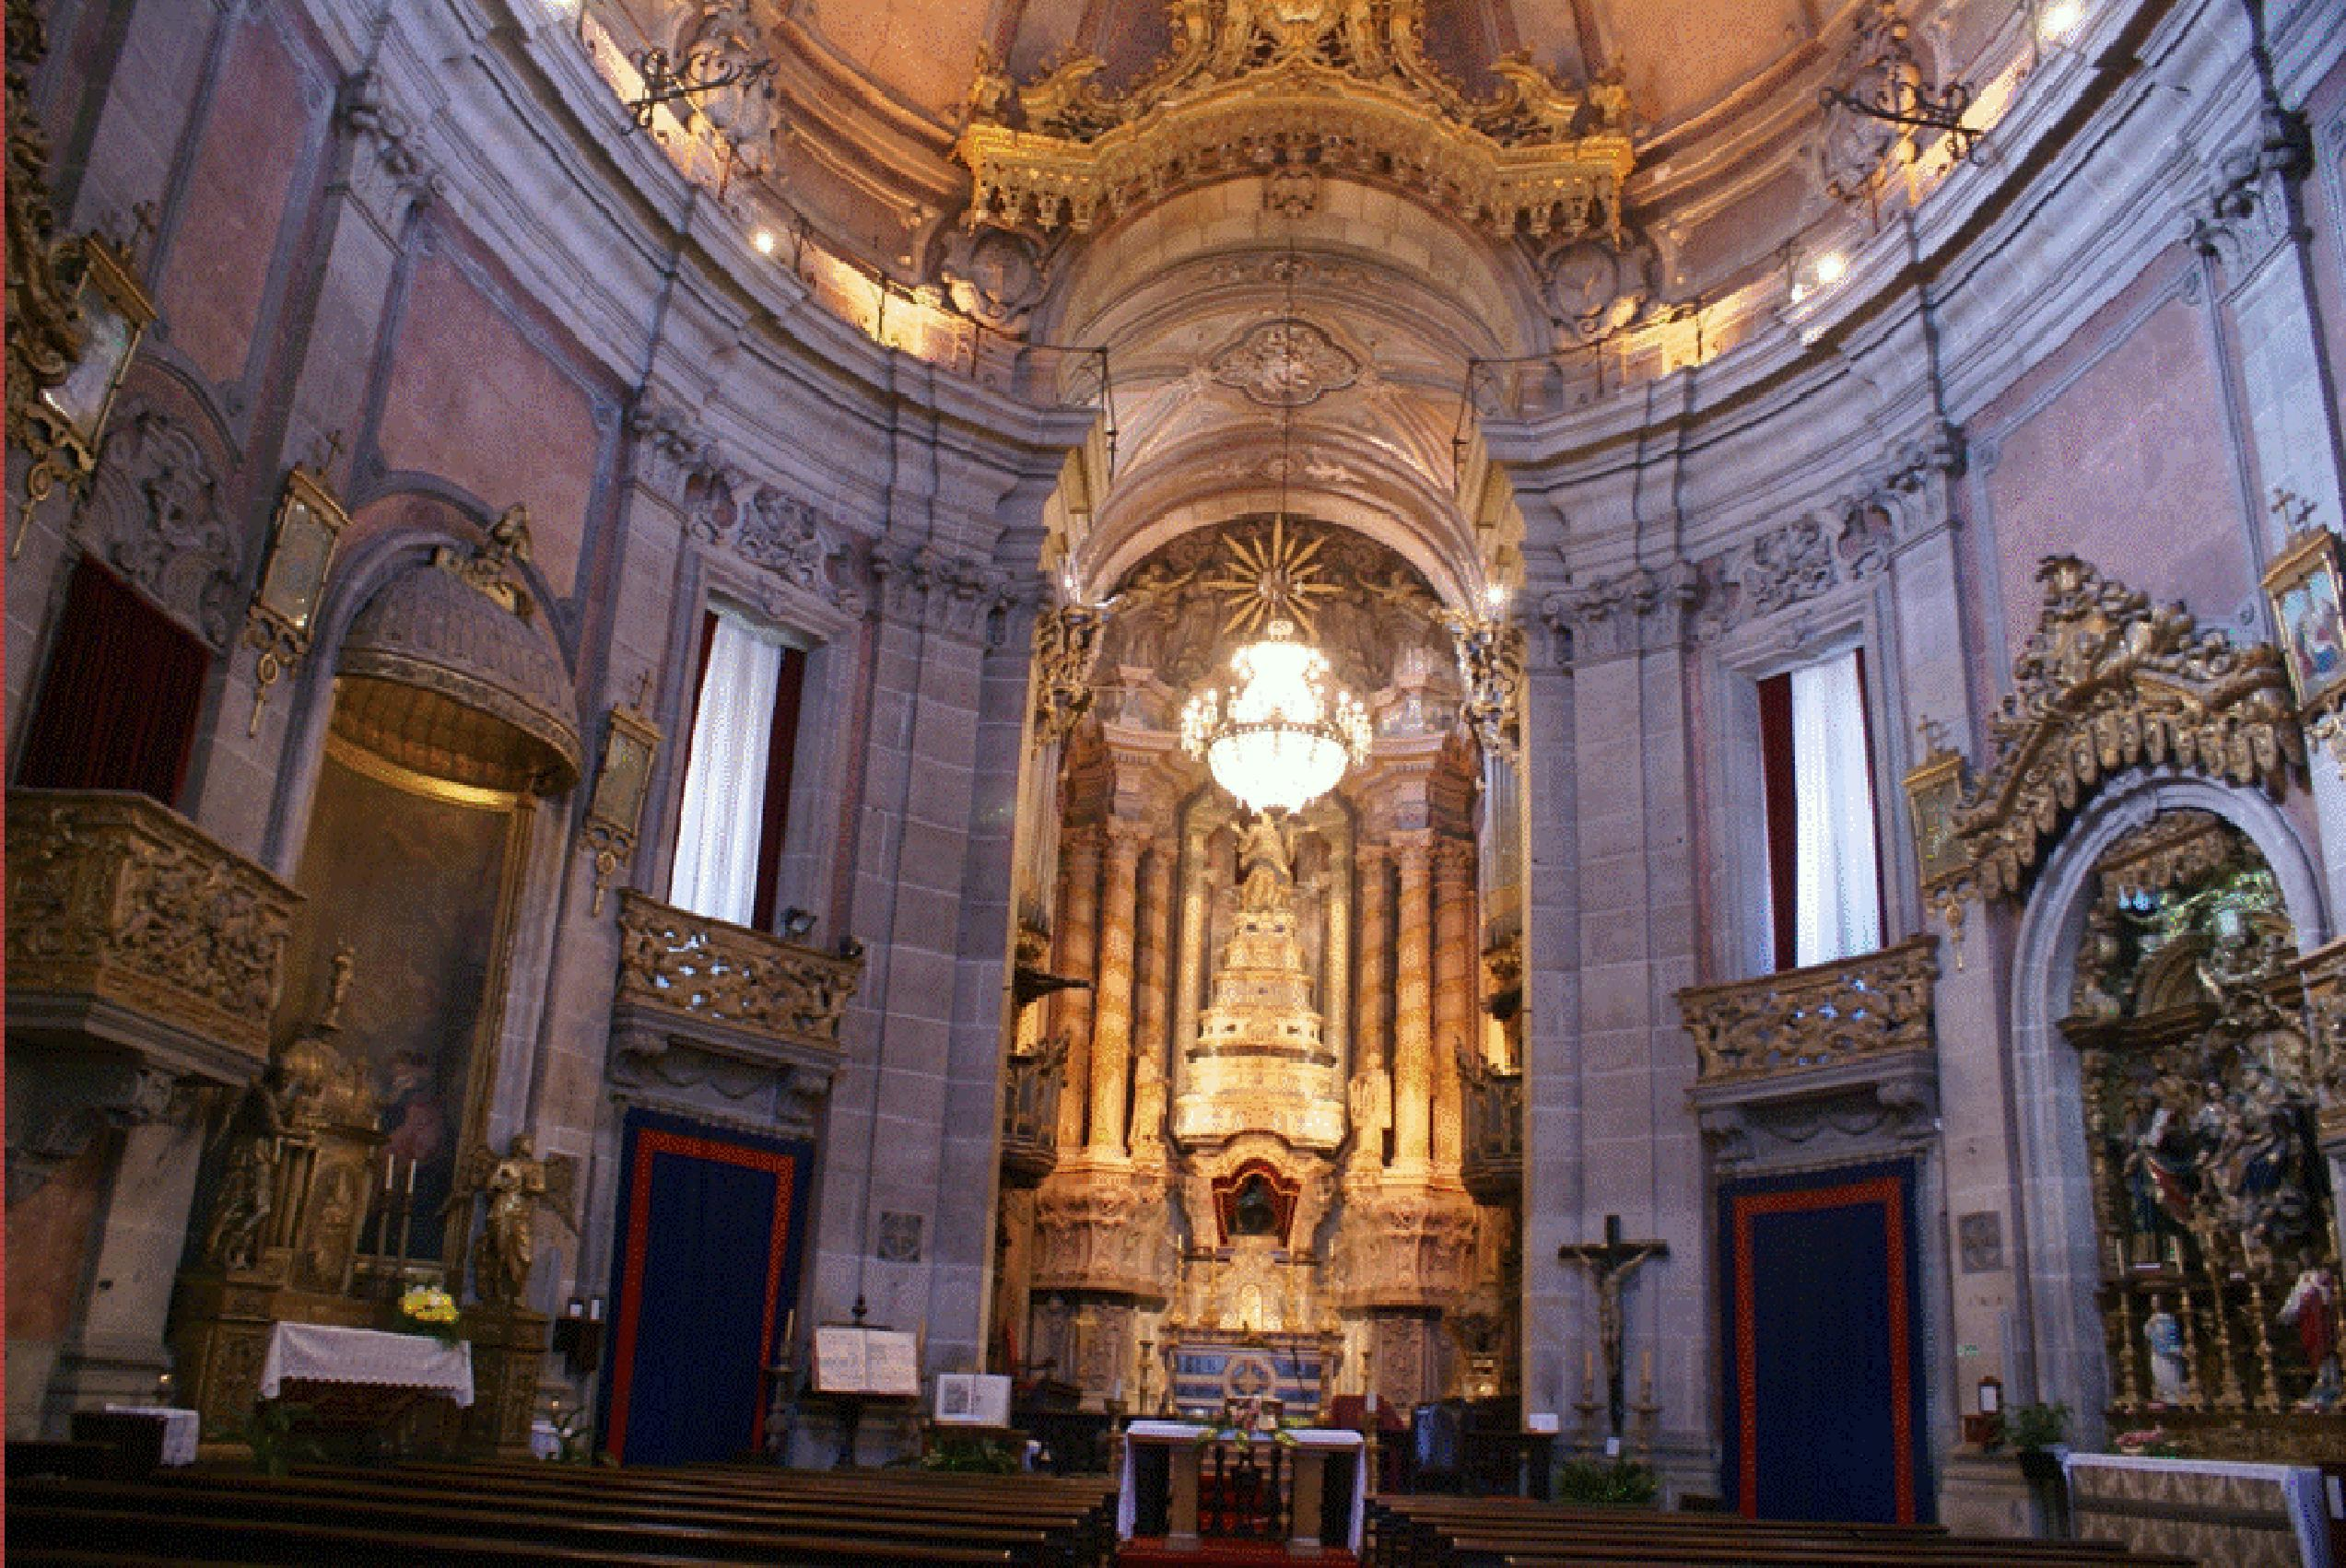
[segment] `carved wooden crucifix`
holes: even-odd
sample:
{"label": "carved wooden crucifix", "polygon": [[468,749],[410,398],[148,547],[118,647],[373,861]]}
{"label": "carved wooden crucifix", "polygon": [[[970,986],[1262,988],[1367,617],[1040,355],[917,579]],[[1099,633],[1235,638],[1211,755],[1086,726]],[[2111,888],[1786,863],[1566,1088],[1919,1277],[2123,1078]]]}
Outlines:
{"label": "carved wooden crucifix", "polygon": [[1604,1242],[1571,1244],[1559,1247],[1559,1260],[1584,1264],[1589,1269],[1597,1294],[1600,1340],[1607,1380],[1610,1434],[1617,1440],[1623,1433],[1625,1401],[1623,1288],[1633,1274],[1649,1258],[1668,1256],[1668,1246],[1660,1240],[1623,1241],[1620,1216],[1607,1215]]}

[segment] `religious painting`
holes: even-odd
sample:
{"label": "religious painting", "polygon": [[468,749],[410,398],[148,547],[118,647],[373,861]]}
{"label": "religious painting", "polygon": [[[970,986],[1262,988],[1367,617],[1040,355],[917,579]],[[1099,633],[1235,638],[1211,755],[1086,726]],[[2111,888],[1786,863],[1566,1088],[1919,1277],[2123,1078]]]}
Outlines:
{"label": "religious painting", "polygon": [[515,797],[414,775],[338,735],[330,741],[297,884],[307,900],[288,966],[287,1011],[295,1014],[323,990],[325,966],[339,945],[352,949],[354,967],[340,1039],[371,1071],[395,1180],[415,1196],[411,1255],[421,1259],[443,1257],[440,1217],[452,1192],[477,1085],[493,1061],[508,891],[524,833]]}
{"label": "religious painting", "polygon": [[2263,581],[2300,711],[2311,713],[2333,705],[2346,678],[2346,618],[2341,618],[2341,599],[2337,536],[2326,529],[2312,529],[2296,536],[2267,571]]}

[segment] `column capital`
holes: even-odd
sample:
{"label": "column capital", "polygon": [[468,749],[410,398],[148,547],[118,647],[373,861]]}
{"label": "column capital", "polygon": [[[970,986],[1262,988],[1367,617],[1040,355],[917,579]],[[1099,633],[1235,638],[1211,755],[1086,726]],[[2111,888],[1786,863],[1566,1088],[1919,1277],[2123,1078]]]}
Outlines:
{"label": "column capital", "polygon": [[1427,874],[1435,848],[1436,835],[1431,828],[1397,830],[1390,836],[1387,850],[1390,857],[1403,874],[1422,877]]}
{"label": "column capital", "polygon": [[1456,836],[1442,836],[1436,838],[1432,847],[1434,872],[1437,880],[1446,883],[1472,880],[1476,852],[1472,843]]}
{"label": "column capital", "polygon": [[1136,863],[1144,850],[1166,841],[1160,825],[1151,821],[1120,816],[1108,818],[1101,827],[1107,848],[1118,860],[1128,860]]}

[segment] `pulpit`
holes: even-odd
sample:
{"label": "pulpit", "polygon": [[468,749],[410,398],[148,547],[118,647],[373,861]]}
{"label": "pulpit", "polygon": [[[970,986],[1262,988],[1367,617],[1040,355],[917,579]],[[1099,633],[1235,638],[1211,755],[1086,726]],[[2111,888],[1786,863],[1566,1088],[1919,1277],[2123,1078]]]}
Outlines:
{"label": "pulpit", "polygon": [[1347,1431],[1308,1428],[1265,1434],[1184,1422],[1136,1421],[1127,1427],[1120,1489],[1119,1535],[1122,1540],[1162,1530],[1167,1551],[1200,1551],[1207,1539],[1247,1539],[1284,1541],[1291,1555],[1315,1557],[1327,1546],[1360,1552],[1366,1498],[1361,1434]]}

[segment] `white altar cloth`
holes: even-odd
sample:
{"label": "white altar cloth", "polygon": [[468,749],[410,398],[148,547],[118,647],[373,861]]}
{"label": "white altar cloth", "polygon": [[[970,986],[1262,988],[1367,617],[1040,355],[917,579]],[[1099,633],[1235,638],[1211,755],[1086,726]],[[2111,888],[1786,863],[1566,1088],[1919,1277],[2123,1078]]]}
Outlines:
{"label": "white altar cloth", "polygon": [[109,1403],[103,1407],[105,1413],[139,1416],[161,1421],[165,1426],[159,1462],[166,1467],[182,1467],[195,1462],[200,1433],[200,1417],[196,1410],[166,1406]]}
{"label": "white altar cloth", "polygon": [[475,1398],[469,1343],[448,1343],[431,1337],[321,1325],[280,1322],[274,1327],[262,1370],[259,1391],[264,1398],[276,1398],[282,1382],[288,1379],[415,1388],[448,1396],[458,1407],[469,1407]]}
{"label": "white altar cloth", "polygon": [[2092,1510],[2093,1501],[2080,1498],[2079,1471],[2098,1470],[2181,1474],[2270,1484],[2277,1488],[2293,1527],[2301,1568],[2333,1568],[2322,1472],[2315,1467],[2072,1452],[2063,1457],[2063,1469],[2073,1497],[2084,1509]]}
{"label": "white altar cloth", "polygon": [[[1143,1444],[1163,1446],[1196,1444],[1208,1428],[1202,1423],[1162,1420],[1134,1420],[1126,1426],[1118,1507],[1118,1528],[1120,1539],[1132,1539],[1136,1521],[1135,1448]],[[1343,1429],[1291,1429],[1287,1434],[1300,1446],[1355,1453],[1360,1456],[1353,1466],[1353,1491],[1346,1548],[1357,1556],[1364,1538],[1367,1470],[1362,1434]],[[1219,1434],[1224,1440],[1236,1441],[1238,1433],[1226,1430]],[[1269,1435],[1257,1434],[1255,1443],[1273,1442]]]}

